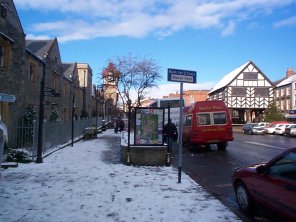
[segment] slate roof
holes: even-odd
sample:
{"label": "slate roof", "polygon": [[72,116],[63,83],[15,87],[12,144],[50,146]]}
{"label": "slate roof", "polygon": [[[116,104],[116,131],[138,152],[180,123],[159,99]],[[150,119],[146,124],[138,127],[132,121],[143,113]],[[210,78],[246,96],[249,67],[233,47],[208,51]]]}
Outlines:
{"label": "slate roof", "polygon": [[52,40],[26,40],[26,48],[36,55],[37,56],[42,59],[43,59],[45,54],[49,51],[54,41],[54,39],[50,39]]}
{"label": "slate roof", "polygon": [[235,69],[223,77],[210,91],[209,94],[218,90],[227,86],[232,80],[236,78],[236,76],[240,74],[252,61],[248,61],[239,67]]}
{"label": "slate roof", "polygon": [[296,75],[295,74],[291,76],[287,78],[286,78],[277,84],[276,87],[279,87],[284,86],[290,84],[291,84],[291,83],[296,81]]}
{"label": "slate roof", "polygon": [[71,77],[74,71],[75,67],[75,63],[64,63],[62,64],[64,77],[65,77],[70,80],[72,81],[72,78]]}

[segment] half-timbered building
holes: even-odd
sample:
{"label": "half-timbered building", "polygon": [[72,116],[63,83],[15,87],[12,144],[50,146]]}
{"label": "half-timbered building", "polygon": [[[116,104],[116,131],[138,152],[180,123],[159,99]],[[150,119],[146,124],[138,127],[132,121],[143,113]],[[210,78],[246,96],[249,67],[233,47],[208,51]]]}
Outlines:
{"label": "half-timbered building", "polygon": [[274,85],[266,76],[252,61],[248,61],[222,78],[215,87],[211,89],[208,95],[208,100],[223,100],[230,111],[232,115],[233,123],[244,123],[250,121],[261,121],[263,117],[263,112],[273,100],[273,91]]}

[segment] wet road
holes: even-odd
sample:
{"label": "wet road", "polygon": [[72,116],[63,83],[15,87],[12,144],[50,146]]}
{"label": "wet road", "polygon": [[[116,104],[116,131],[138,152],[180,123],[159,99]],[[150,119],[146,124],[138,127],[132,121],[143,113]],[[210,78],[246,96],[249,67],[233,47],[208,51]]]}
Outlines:
{"label": "wet road", "polygon": [[[267,161],[288,148],[295,147],[296,138],[274,135],[247,135],[240,133],[234,133],[234,141],[230,142],[225,152],[217,150],[216,146],[212,146],[210,150],[194,151],[190,151],[185,147],[183,147],[182,164],[182,170],[209,192],[221,201],[234,212],[244,221],[273,221],[266,213],[259,211],[252,217],[246,217],[240,213],[235,199],[235,195],[231,183],[231,176],[234,169],[238,167],[255,163]],[[179,165],[178,148],[178,144],[175,144],[173,152],[172,161],[173,166],[178,167]]]}

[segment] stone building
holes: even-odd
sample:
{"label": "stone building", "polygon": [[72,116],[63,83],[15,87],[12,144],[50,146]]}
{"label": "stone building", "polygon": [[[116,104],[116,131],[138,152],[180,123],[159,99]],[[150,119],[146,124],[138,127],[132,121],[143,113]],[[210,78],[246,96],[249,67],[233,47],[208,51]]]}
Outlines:
{"label": "stone building", "polygon": [[[0,114],[3,122],[8,125],[14,124],[13,120],[19,119],[23,112],[23,110],[26,105],[27,100],[25,96],[26,92],[26,86],[31,83],[27,80],[24,67],[25,67],[25,56],[30,57],[28,53],[26,55],[25,44],[25,35],[23,30],[13,1],[9,0],[0,0],[0,53],[0,92],[16,96],[16,102],[12,103],[0,102]],[[40,69],[41,67],[37,61],[37,69]],[[36,81],[40,78],[36,75]]]}
{"label": "stone building", "polygon": [[113,115],[117,113],[118,93],[118,81],[120,73],[117,71],[113,63],[109,63],[107,67],[103,70],[102,74],[103,82],[103,88],[104,95],[103,95],[105,103],[104,112],[105,110],[105,115]]}
{"label": "stone building", "polygon": [[80,100],[81,98],[82,102],[82,110],[79,110],[79,114],[80,112],[82,117],[87,117],[91,116],[92,112],[93,109],[92,104],[89,98],[91,98],[93,94],[92,80],[92,76],[93,76],[91,67],[88,64],[84,63],[77,63],[78,75],[79,81],[79,85],[82,90],[82,97],[78,99]]}
{"label": "stone building", "polygon": [[263,117],[263,112],[273,100],[273,91],[274,85],[266,76],[252,61],[249,61],[232,71],[228,74],[223,77],[213,89],[209,92],[208,97],[209,100],[223,100],[231,112],[232,118],[233,123],[244,123],[250,121],[261,121]]}
{"label": "stone building", "polygon": [[73,96],[75,99],[75,118],[81,118],[84,109],[87,114],[94,110],[93,104],[92,81],[92,71],[88,64],[80,63],[62,64],[58,41],[56,38],[43,40],[26,40],[25,35],[14,4],[12,0],[0,0],[0,89],[0,93],[14,95],[16,99],[15,103],[0,102],[0,115],[3,121],[8,127],[17,126],[18,122],[24,117],[24,111],[30,108],[35,110],[38,118],[40,103],[41,85],[41,81],[44,80],[44,100],[42,104],[44,104],[44,119],[49,120],[53,112],[57,112],[60,120],[65,121],[70,120],[73,109]]}

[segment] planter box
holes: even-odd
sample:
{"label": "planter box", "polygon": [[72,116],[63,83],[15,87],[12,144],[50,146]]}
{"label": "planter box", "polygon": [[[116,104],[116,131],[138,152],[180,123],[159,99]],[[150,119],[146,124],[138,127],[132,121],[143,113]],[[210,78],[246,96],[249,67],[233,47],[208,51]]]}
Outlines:
{"label": "planter box", "polygon": [[130,151],[129,160],[130,162],[128,164],[128,147],[126,146],[121,146],[121,161],[126,164],[138,165],[143,166],[156,166],[169,165],[170,163],[170,154],[167,153],[167,147],[165,146],[130,146]]}

